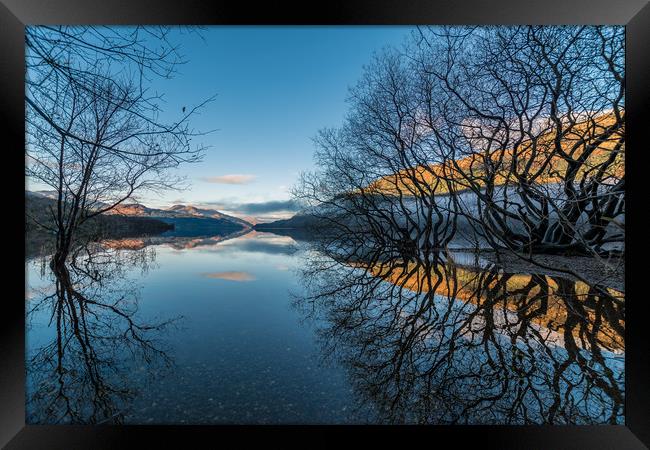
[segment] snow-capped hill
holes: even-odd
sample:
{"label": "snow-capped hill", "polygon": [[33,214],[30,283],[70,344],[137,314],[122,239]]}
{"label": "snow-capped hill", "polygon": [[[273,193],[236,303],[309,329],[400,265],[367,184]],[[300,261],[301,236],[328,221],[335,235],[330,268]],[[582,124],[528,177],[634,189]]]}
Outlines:
{"label": "snow-capped hill", "polygon": [[58,196],[57,192],[52,190],[47,190],[33,191],[25,190],[26,196],[54,199],[57,200]]}
{"label": "snow-capped hill", "polygon": [[167,209],[167,211],[188,215],[199,216],[209,216],[211,217],[214,213],[219,214],[217,211],[211,210],[200,209],[196,207],[189,205],[184,205],[178,204],[174,205]]}
{"label": "snow-capped hill", "polygon": [[[180,218],[187,217],[216,219],[234,223],[245,228],[252,228],[253,226],[250,222],[212,209],[200,208],[190,205],[177,204],[165,209],[150,208],[139,203],[123,203],[105,212],[106,215],[137,216],[142,217],[171,218]],[[34,199],[49,199],[50,201],[58,199],[55,191],[25,191],[27,197]],[[96,207],[104,207],[104,204],[98,202]]]}
{"label": "snow-capped hill", "polygon": [[242,219],[222,213],[216,210],[200,208],[190,205],[184,205],[178,204],[172,206],[165,211],[173,214],[177,217],[206,217],[216,219],[223,219],[235,222],[247,227],[252,227],[252,224]]}
{"label": "snow-capped hill", "polygon": [[242,219],[222,213],[216,210],[199,208],[191,205],[182,205],[178,204],[166,209],[162,209],[150,208],[138,203],[130,203],[128,204],[119,205],[113,209],[107,212],[107,214],[116,214],[134,216],[139,216],[163,218],[205,218],[222,220],[234,223],[242,227],[249,228],[253,228],[250,223]]}
{"label": "snow-capped hill", "polygon": [[137,203],[131,204],[122,204],[115,207],[111,210],[107,211],[106,215],[107,214],[116,214],[130,216],[145,216],[158,215],[153,213],[158,210],[156,210]]}

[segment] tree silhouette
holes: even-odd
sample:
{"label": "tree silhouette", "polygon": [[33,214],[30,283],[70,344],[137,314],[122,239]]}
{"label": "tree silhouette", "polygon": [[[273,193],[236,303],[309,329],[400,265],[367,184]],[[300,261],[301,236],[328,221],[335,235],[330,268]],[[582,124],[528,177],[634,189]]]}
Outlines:
{"label": "tree silhouette", "polygon": [[316,138],[316,173],[305,174],[294,190],[295,197],[307,205],[307,211],[332,228],[359,237],[362,242],[378,242],[400,236],[401,247],[412,253],[429,248],[443,249],[455,240],[474,247],[487,247],[500,252],[511,252],[536,263],[538,254],[594,256],[607,265],[624,252],[625,175],[624,171],[625,125],[624,102],[624,32],[620,26],[544,27],[521,26],[513,27],[421,27],[404,48],[379,52],[350,93],[348,117],[340,128],[321,131]]}
{"label": "tree silhouette", "polygon": [[163,27],[65,27],[38,26],[26,28],[26,176],[48,186],[56,193],[56,205],[50,209],[51,220],[39,225],[55,234],[57,251],[54,257],[58,264],[64,264],[79,228],[90,219],[110,210],[143,191],[156,191],[179,187],[182,180],[167,173],[181,164],[199,161],[205,149],[192,143],[192,137],[203,134],[190,128],[189,121],[198,109],[209,102],[211,98],[184,113],[176,120],[168,122],[161,119],[160,96],[149,92],[149,81],[157,77],[170,77],[183,61],[170,38],[171,29]]}
{"label": "tree silhouette", "polygon": [[[49,265],[53,271],[46,271],[52,283],[40,290],[38,295],[28,302],[27,323],[48,317],[56,335],[50,342],[29,350],[27,362],[28,384],[28,423],[122,423],[129,410],[129,403],[145,385],[147,376],[172,364],[160,340],[160,334],[177,319],[171,319],[155,322],[147,322],[138,317],[138,289],[125,275],[138,269],[143,276],[154,262],[155,254],[151,249],[116,251],[95,243],[75,246],[68,262],[62,266],[47,263],[47,256],[43,261],[44,269]],[[136,369],[140,366],[145,369],[139,376]]]}

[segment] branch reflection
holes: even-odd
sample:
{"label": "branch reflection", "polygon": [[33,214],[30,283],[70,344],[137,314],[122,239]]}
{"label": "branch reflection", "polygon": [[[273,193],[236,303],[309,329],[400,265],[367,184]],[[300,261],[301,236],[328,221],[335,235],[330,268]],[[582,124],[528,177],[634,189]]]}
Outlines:
{"label": "branch reflection", "polygon": [[624,398],[624,294],[615,290],[553,275],[504,272],[494,265],[473,261],[461,262],[458,253],[431,250],[423,253],[399,256],[387,246],[354,252],[342,244],[334,246],[320,242],[308,254],[302,276],[306,294],[296,299],[296,304],[320,326],[320,337],[326,355],[345,366],[359,402],[358,413],[368,415],[366,420],[379,423],[512,424],[541,423],[563,424],[622,423]]}
{"label": "branch reflection", "polygon": [[128,411],[129,403],[137,394],[139,389],[154,372],[172,364],[160,341],[160,332],[172,324],[174,320],[146,322],[138,314],[139,287],[128,278],[130,273],[146,274],[156,259],[152,247],[135,250],[114,250],[94,241],[77,247],[63,265],[44,257],[41,261],[42,280],[48,280],[49,284],[40,289],[32,288],[33,295],[27,305],[27,322],[47,326],[47,330],[29,334],[37,343],[28,342],[27,369],[27,423],[122,423]]}

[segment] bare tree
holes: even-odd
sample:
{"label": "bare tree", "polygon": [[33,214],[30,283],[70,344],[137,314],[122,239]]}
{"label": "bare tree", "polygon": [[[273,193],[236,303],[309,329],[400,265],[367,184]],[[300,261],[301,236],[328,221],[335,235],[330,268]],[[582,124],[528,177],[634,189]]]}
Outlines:
{"label": "bare tree", "polygon": [[[378,53],[350,94],[350,111],[341,128],[321,131],[316,139],[316,173],[305,174],[293,193],[321,223],[318,237],[311,242],[302,273],[307,294],[299,295],[295,304],[319,319],[324,348],[347,367],[364,411],[375,421],[394,423],[621,423],[623,410],[624,295],[598,282],[589,282],[572,268],[552,267],[539,255],[581,255],[600,262],[624,252],[624,52],[622,27],[435,27],[418,30],[404,48]],[[523,274],[497,267],[459,264],[450,244],[494,249],[503,257],[527,259],[537,270]]]}
{"label": "bare tree", "polygon": [[199,161],[206,148],[192,144],[192,137],[202,134],[189,128],[189,118],[212,98],[188,110],[185,106],[177,121],[168,124],[160,119],[160,96],[148,92],[148,81],[153,77],[170,77],[181,60],[176,47],[169,42],[169,28],[90,27],[27,27],[26,36],[27,56],[26,122],[27,126],[26,170],[29,177],[52,188],[57,195],[56,208],[50,211],[51,221],[42,225],[57,234],[57,251],[52,264],[59,265],[67,258],[77,230],[89,219],[112,209],[142,191],[153,191],[178,187],[181,180],[168,174],[169,170],[183,163]]}
{"label": "bare tree", "polygon": [[436,143],[429,131],[433,118],[427,112],[428,105],[432,100],[425,88],[409,69],[409,62],[399,52],[386,50],[367,68],[363,77],[350,93],[350,113],[344,125],[338,130],[322,130],[316,138],[316,159],[319,171],[313,174],[305,174],[293,192],[295,197],[308,206],[309,213],[327,225],[329,236],[362,246],[371,243],[381,243],[400,255],[413,254],[419,248],[444,248],[455,235],[457,200],[455,196],[441,196],[437,194],[452,190],[451,179],[443,172],[439,174],[434,162],[444,167],[448,157]]}
{"label": "bare tree", "polygon": [[378,53],[350,95],[350,114],[338,130],[323,130],[316,139],[318,173],[305,175],[295,191],[296,197],[310,205],[311,213],[340,228],[342,234],[364,229],[367,235],[361,240],[394,241],[397,236],[412,252],[428,247],[444,248],[454,239],[516,253],[534,262],[537,254],[584,255],[599,257],[620,256],[624,250],[624,38],[621,27],[434,27],[419,30],[405,48]]}
{"label": "bare tree", "polygon": [[483,232],[498,246],[530,253],[605,255],[622,252],[624,233],[624,35],[621,27],[492,27],[494,28],[423,30],[417,45],[422,71],[438,80],[438,113],[442,119],[434,131],[445,137],[440,141],[455,155],[450,159],[455,176],[475,197],[475,207],[463,214],[470,220],[479,221]]}

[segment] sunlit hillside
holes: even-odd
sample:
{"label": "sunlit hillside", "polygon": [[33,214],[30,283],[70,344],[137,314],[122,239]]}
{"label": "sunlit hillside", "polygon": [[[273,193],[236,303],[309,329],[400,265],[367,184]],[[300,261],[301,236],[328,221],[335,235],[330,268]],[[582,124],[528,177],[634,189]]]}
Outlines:
{"label": "sunlit hillside", "polygon": [[[470,183],[483,187],[486,183],[486,179],[493,179],[496,186],[517,182],[517,176],[525,176],[528,182],[539,184],[559,183],[565,180],[569,160],[581,164],[574,181],[579,182],[586,176],[592,177],[602,170],[599,175],[604,183],[613,183],[624,175],[625,145],[622,138],[625,132],[624,126],[614,131],[608,139],[599,142],[595,137],[600,135],[616,122],[613,112],[599,116],[592,120],[577,123],[564,134],[560,143],[561,151],[557,151],[555,140],[557,134],[553,131],[542,134],[536,139],[523,140],[516,148],[494,150],[495,143],[489,153],[489,160],[494,168],[486,172],[485,167],[488,157],[486,152],[479,152],[452,161],[424,166],[418,166],[401,170],[395,174],[387,175],[370,184],[365,190],[368,194],[379,193],[386,195],[400,195],[413,196],[432,193],[444,194],[450,191],[461,191],[470,187]],[[597,146],[592,153],[584,157],[585,151]]]}

